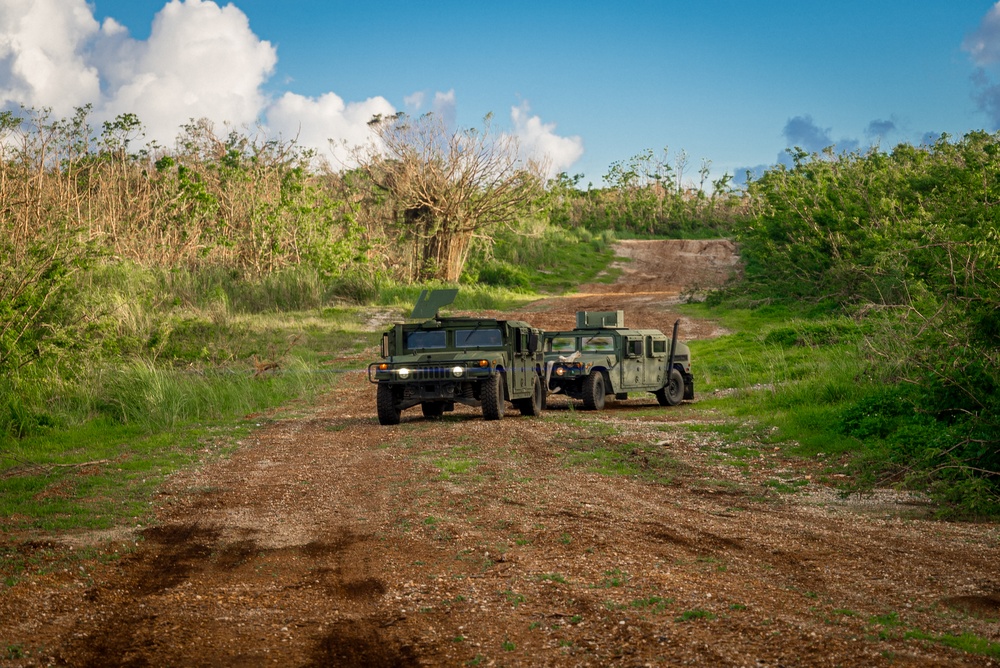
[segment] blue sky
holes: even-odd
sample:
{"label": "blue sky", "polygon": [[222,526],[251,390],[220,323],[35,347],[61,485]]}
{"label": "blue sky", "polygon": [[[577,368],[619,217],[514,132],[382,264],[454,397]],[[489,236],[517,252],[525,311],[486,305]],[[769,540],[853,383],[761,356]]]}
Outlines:
{"label": "blue sky", "polygon": [[[238,125],[261,119],[268,130],[320,145],[331,136],[349,145],[364,141],[364,120],[375,112],[436,110],[464,126],[478,125],[488,111],[532,151],[549,153],[552,169],[584,174],[582,185],[600,183],[610,164],[649,149],[687,152],[692,176],[703,158],[711,160],[713,176],[774,163],[793,144],[814,151],[833,141],[841,148],[918,143],[943,131],[953,135],[1000,125],[1000,10],[991,1],[770,1],[766,3],[643,1],[616,3],[586,1],[477,3],[445,1],[364,3],[335,0],[235,0],[230,3],[189,0],[0,0],[0,105],[52,106],[57,113],[82,103],[93,103],[98,116],[133,111],[150,127],[150,135],[165,144],[178,124],[197,114]],[[31,13],[45,13],[45,20],[25,21]],[[39,63],[25,43],[46,57]]]}

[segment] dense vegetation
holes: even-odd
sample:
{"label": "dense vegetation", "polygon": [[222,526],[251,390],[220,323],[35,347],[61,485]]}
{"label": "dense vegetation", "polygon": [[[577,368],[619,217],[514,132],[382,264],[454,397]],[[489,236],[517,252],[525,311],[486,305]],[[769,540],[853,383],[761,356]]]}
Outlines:
{"label": "dense vegetation", "polygon": [[[732,236],[738,240],[745,264],[743,279],[698,308],[712,317],[726,317],[741,334],[697,346],[707,387],[768,386],[741,405],[749,414],[777,416],[777,439],[795,439],[803,454],[846,457],[860,486],[896,482],[933,493],[950,508],[970,515],[1000,510],[1000,392],[1000,241],[994,205],[1000,198],[1000,137],[983,133],[923,146],[845,155],[793,153],[793,166],[772,168],[742,193],[730,190],[728,176],[708,184],[709,163],[703,163],[693,186],[685,155],[645,152],[612,165],[602,188],[580,189],[580,177],[562,174],[547,183],[503,160],[516,197],[499,204],[501,213],[470,222],[469,212],[482,205],[477,188],[451,189],[447,179],[421,180],[419,155],[432,155],[427,168],[447,174],[448,153],[406,152],[406,127],[390,126],[401,143],[393,163],[367,162],[355,170],[332,173],[298,145],[234,131],[220,137],[205,121],[186,126],[172,149],[143,143],[140,119],[126,114],[94,131],[83,108],[69,119],[52,119],[44,110],[0,115],[0,470],[87,458],[77,438],[148,449],[165,432],[194,448],[205,440],[205,429],[325,389],[335,375],[314,372],[326,362],[372,346],[372,335],[357,330],[358,310],[376,305],[403,308],[424,285],[446,277],[463,285],[461,308],[505,308],[538,292],[558,292],[595,277],[609,261],[616,236]],[[462,231],[463,245],[444,252],[448,225]],[[433,196],[421,200],[403,186],[434,184]],[[500,142],[482,150],[507,150]]]}
{"label": "dense vegetation", "polygon": [[944,136],[931,146],[900,145],[888,153],[877,150],[846,155],[793,153],[794,166],[772,168],[749,187],[750,216],[735,230],[746,269],[743,281],[729,291],[730,304],[804,304],[818,315],[808,326],[771,330],[767,343],[781,348],[849,342],[850,349],[838,349],[851,373],[847,376],[830,375],[806,396],[814,411],[836,406],[820,422],[830,438],[848,437],[858,442],[865,472],[879,482],[896,480],[931,493],[970,514],[997,512],[1000,471],[1000,211],[1000,137],[976,131],[955,142]]}

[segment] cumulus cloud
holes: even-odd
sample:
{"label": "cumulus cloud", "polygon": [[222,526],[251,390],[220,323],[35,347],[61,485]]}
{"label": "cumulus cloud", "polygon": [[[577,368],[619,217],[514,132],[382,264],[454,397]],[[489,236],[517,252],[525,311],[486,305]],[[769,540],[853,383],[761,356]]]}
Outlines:
{"label": "cumulus cloud", "polygon": [[961,45],[962,49],[968,53],[973,64],[978,66],[971,76],[973,87],[972,97],[978,107],[989,119],[994,129],[1000,128],[1000,86],[994,82],[997,66],[1000,62],[1000,1],[986,13],[975,31],[966,36]]}
{"label": "cumulus cloud", "polygon": [[877,119],[871,121],[865,130],[865,135],[873,140],[878,141],[895,131],[897,126],[894,120],[885,120]]}
{"label": "cumulus cloud", "polygon": [[[115,71],[108,66],[110,90],[105,104],[106,110],[124,110],[137,114],[153,137],[166,139],[175,136],[178,125],[192,118],[208,118],[216,122],[242,125],[255,123],[266,100],[260,89],[272,72],[277,61],[276,49],[268,42],[258,39],[251,30],[246,15],[231,4],[221,8],[213,2],[204,0],[170,0],[155,17],[149,39],[144,43],[122,38],[114,47],[119,53],[118,63],[129,62]],[[129,53],[134,60],[122,61],[121,54]]]}
{"label": "cumulus cloud", "polygon": [[404,104],[411,113],[419,113],[423,107],[426,97],[426,93],[423,91],[418,91],[404,97]]}
{"label": "cumulus cloud", "polygon": [[981,66],[989,66],[1000,62],[1000,1],[988,11],[981,21],[979,27],[973,32],[966,36],[961,45],[962,49],[969,53],[974,64]]}
{"label": "cumulus cloud", "polygon": [[[346,101],[332,91],[312,98],[290,92],[269,99],[262,89],[275,70],[278,50],[253,32],[246,15],[231,2],[221,6],[217,0],[168,0],[154,17],[148,40],[134,40],[124,26],[110,18],[99,25],[87,0],[0,0],[0,108],[50,108],[57,117],[68,117],[78,106],[93,105],[92,123],[108,121],[123,113],[135,113],[145,128],[145,138],[169,147],[189,121],[205,118],[217,127],[263,127],[269,136],[296,140],[302,146],[315,149],[335,167],[350,165],[350,147],[365,144],[371,138],[367,123],[375,114],[392,115],[397,110],[381,95],[358,102]],[[579,137],[560,137],[523,105],[512,110],[513,131],[530,157],[547,156],[554,174],[575,162],[584,151]],[[431,111],[451,128],[455,128],[457,103],[454,89],[446,92],[417,92],[403,98],[410,112]]]}
{"label": "cumulus cloud", "polygon": [[858,148],[860,143],[857,139],[843,138],[833,141],[830,128],[820,128],[809,115],[791,117],[785,124],[783,132],[789,146],[799,147],[811,153],[818,153],[833,145],[840,152],[849,152]]}
{"label": "cumulus cloud", "polygon": [[0,4],[0,73],[0,103],[7,106],[51,107],[56,114],[67,115],[76,106],[97,102],[100,97],[100,77],[98,69],[88,57],[91,40],[99,35],[101,28],[84,0],[6,0]]}
{"label": "cumulus cloud", "polygon": [[404,97],[404,104],[409,114],[418,115],[426,113],[431,113],[441,119],[446,128],[455,129],[457,114],[457,103],[454,88],[446,92],[436,92],[430,100],[430,104],[428,108],[428,91],[418,91]]}
{"label": "cumulus cloud", "polygon": [[518,138],[523,157],[537,160],[546,166],[546,178],[551,178],[570,167],[582,156],[584,151],[583,142],[579,136],[563,137],[555,133],[556,124],[544,124],[538,115],[530,115],[530,109],[527,103],[522,104],[511,108],[511,119],[513,126],[513,134]]}
{"label": "cumulus cloud", "polygon": [[389,116],[397,112],[394,107],[383,97],[374,97],[364,101],[347,103],[335,93],[328,93],[317,98],[306,97],[289,92],[280,97],[267,111],[268,129],[286,139],[295,139],[300,145],[313,148],[335,168],[351,164],[350,147],[364,145],[369,138],[368,121],[377,114]]}
{"label": "cumulus cloud", "polygon": [[783,130],[783,134],[791,146],[798,146],[810,152],[818,152],[834,143],[830,136],[831,128],[823,129],[816,125],[810,115],[791,117],[786,123]]}
{"label": "cumulus cloud", "polygon": [[255,122],[266,101],[260,89],[273,70],[277,59],[274,47],[251,32],[246,15],[232,5],[222,7],[209,0],[169,0],[154,19],[148,41],[132,40],[125,28],[110,18],[99,26],[85,0],[4,0],[0,5],[0,102],[4,106],[48,107],[62,117],[77,107],[92,104],[98,120],[108,120],[122,113],[135,113],[145,125],[147,138],[169,143],[175,138],[181,125],[193,118],[207,118],[215,122],[239,125]]}
{"label": "cumulus cloud", "polygon": [[[824,128],[818,125],[810,114],[790,117],[784,125],[782,132],[788,147],[796,147],[810,153],[820,153],[832,145],[838,153],[848,153],[856,150],[863,145],[859,140],[848,137],[844,137],[838,140],[833,139],[832,128]],[[775,165],[793,166],[794,160],[787,149],[778,154],[773,165],[762,164],[737,167],[734,171],[733,184],[738,187],[745,187],[749,180],[757,179],[769,168]],[[864,131],[870,142],[876,142],[898,129],[895,120],[876,119],[869,122]]]}

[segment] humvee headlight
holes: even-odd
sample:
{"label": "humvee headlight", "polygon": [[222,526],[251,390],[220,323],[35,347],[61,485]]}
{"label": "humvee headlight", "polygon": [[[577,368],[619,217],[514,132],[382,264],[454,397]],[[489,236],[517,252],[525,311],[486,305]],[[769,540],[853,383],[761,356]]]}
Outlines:
{"label": "humvee headlight", "polygon": [[555,368],[555,372],[557,376],[562,376],[565,374],[566,370],[564,367],[560,366]]}
{"label": "humvee headlight", "polygon": [[404,367],[403,368],[399,368],[396,372],[399,378],[404,379],[408,378],[410,374],[410,370]]}
{"label": "humvee headlight", "polygon": [[452,374],[456,377],[460,377],[464,375],[465,369],[464,371],[464,367],[460,366],[455,366],[452,370]]}

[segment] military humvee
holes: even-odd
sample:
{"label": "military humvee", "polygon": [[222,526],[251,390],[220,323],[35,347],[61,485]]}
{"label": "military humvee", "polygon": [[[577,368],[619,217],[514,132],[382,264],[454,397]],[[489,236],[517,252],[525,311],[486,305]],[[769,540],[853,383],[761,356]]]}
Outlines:
{"label": "military humvee", "polygon": [[459,403],[481,408],[485,420],[502,419],[507,399],[524,415],[539,415],[544,406],[543,359],[540,346],[542,331],[520,321],[467,317],[440,317],[437,310],[453,302],[457,289],[422,291],[410,319],[423,321],[399,323],[383,334],[381,354],[383,361],[368,366],[368,379],[377,385],[376,405],[380,425],[399,424],[402,411],[419,404],[425,417],[439,417]]}
{"label": "military humvee", "polygon": [[606,394],[625,400],[630,392],[653,392],[660,405],[677,405],[684,399],[694,399],[694,388],[689,347],[676,340],[679,321],[675,322],[672,336],[668,337],[658,330],[634,330],[625,328],[623,312],[578,312],[576,326],[572,331],[545,332],[543,345],[546,369],[546,389],[553,393],[561,392],[572,398],[583,401],[584,409],[600,410],[605,406]]}

